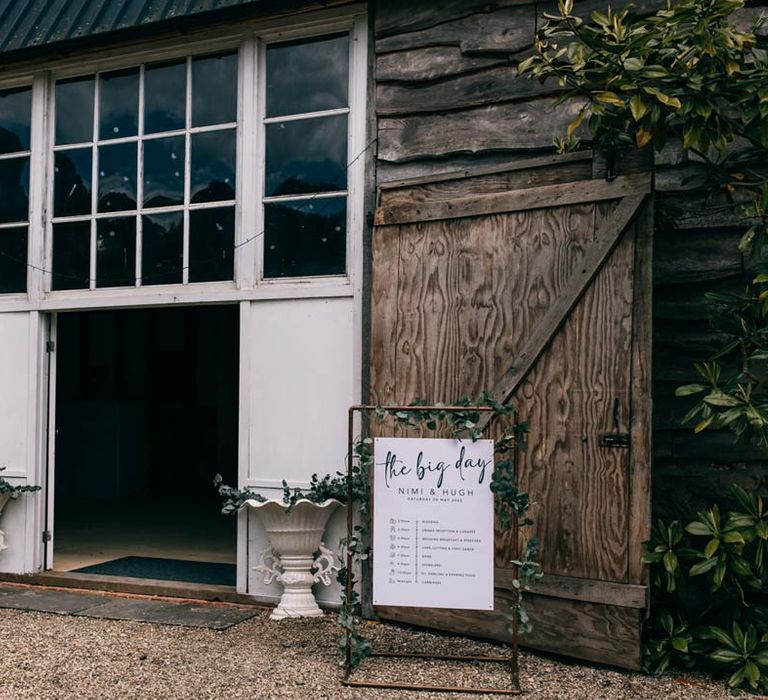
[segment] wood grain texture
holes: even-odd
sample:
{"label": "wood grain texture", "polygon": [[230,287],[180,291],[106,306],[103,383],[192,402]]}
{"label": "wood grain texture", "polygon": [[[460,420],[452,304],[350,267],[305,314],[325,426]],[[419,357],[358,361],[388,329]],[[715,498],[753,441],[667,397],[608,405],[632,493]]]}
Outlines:
{"label": "wood grain texture", "polygon": [[[628,579],[628,450],[601,447],[599,435],[609,432],[629,432],[629,406],[634,238],[625,235],[609,261],[601,270],[514,398],[522,418],[529,426],[528,448],[522,453],[520,479],[533,498],[532,516],[541,545],[541,562],[546,573],[621,582]],[[614,404],[618,401],[617,424],[614,424]]]}
{"label": "wood grain texture", "polygon": [[589,162],[575,161],[535,168],[524,168],[517,170],[493,169],[487,174],[475,174],[470,177],[454,178],[442,180],[434,177],[424,184],[406,186],[398,188],[381,188],[380,207],[385,210],[391,207],[419,205],[423,203],[450,202],[480,195],[500,193],[546,185],[571,182],[583,179],[588,173]]}
{"label": "wood grain texture", "polygon": [[637,211],[643,199],[642,194],[624,198],[615,205],[603,205],[598,210],[600,214],[595,223],[595,236],[584,258],[572,272],[566,285],[541,318],[537,328],[528,335],[525,341],[517,351],[513,362],[489,392],[495,400],[505,402],[516,392],[520,384],[548,346],[554,336],[595,278],[618,243],[624,231]]}
{"label": "wood grain texture", "polygon": [[669,285],[677,287],[704,282],[710,285],[714,282],[740,276],[744,269],[744,260],[738,249],[738,244],[742,231],[734,230],[699,230],[682,232],[662,229],[658,234],[654,242],[655,253],[653,259],[653,280],[655,286]]}
{"label": "wood grain texture", "polygon": [[551,153],[526,153],[513,156],[504,151],[489,151],[474,155],[458,155],[441,158],[424,158],[407,162],[392,163],[381,160],[377,161],[377,169],[378,181],[380,188],[384,189],[390,186],[401,186],[397,184],[410,180],[421,180],[421,184],[428,183],[432,177],[436,182],[445,176],[454,179],[463,174],[465,178],[470,175],[477,169],[481,169],[506,166],[513,158],[516,162],[525,161],[537,161],[543,158],[555,158]]}
{"label": "wood grain texture", "polygon": [[[724,196],[717,195],[713,197],[704,192],[687,192],[682,196],[678,193],[658,193],[657,198],[657,206],[672,205],[680,211],[675,217],[675,226],[678,230],[689,231],[703,231],[715,229],[744,229],[756,221],[742,218],[737,207],[728,207],[729,203]],[[737,190],[735,200],[737,204],[745,201],[744,194]]]}
{"label": "wood grain texture", "polygon": [[[460,394],[477,395],[501,376],[511,355],[535,329],[550,306],[560,298],[577,265],[581,265],[592,243],[594,213],[588,206],[569,210],[547,210],[450,222],[433,222],[403,227],[400,263],[400,286],[398,294],[397,379],[396,401],[450,401]],[[599,434],[611,431],[613,401],[620,398],[625,419],[628,403],[628,334],[631,303],[631,265],[626,250],[620,264],[611,264],[610,275],[599,277],[549,353],[547,367],[520,402],[531,408],[526,418],[532,427],[531,442],[537,483],[529,487],[539,505],[543,556],[549,572],[625,581],[627,564],[627,452],[599,447]],[[508,533],[499,533],[499,564],[510,559]],[[620,340],[611,344],[614,333]]]}
{"label": "wood grain texture", "polygon": [[[380,37],[416,32],[434,27],[442,23],[454,21],[476,14],[487,14],[501,9],[535,4],[539,5],[540,21],[544,12],[556,12],[556,2],[543,2],[535,3],[530,0],[447,0],[440,5],[440,11],[436,12],[435,5],[427,0],[377,0],[375,13],[376,21],[375,34]],[[598,0],[579,0],[574,13],[586,18],[595,10],[605,11],[606,5]],[[633,4],[639,12],[646,13],[651,12],[664,6],[664,0],[636,0]],[[624,3],[618,2],[614,4],[617,9]],[[744,24],[750,19],[745,15]]]}
{"label": "wood grain texture", "polygon": [[[634,608],[599,604],[528,594],[526,598],[526,610],[531,618],[533,629],[531,633],[520,636],[520,645],[526,648],[554,653],[588,661],[603,663],[636,670],[640,668],[640,610]],[[470,636],[510,641],[505,614],[513,600],[511,592],[497,588],[495,598],[495,613],[445,609],[376,607],[376,612],[382,618],[430,628],[451,631]]]}
{"label": "wood grain texture", "polygon": [[436,401],[450,401],[462,394],[476,395],[496,383],[514,350],[533,329],[540,316],[564,287],[574,267],[582,258],[591,239],[594,213],[591,205],[567,208],[555,214],[548,210],[403,226],[400,259],[400,282],[398,297],[397,379],[400,389],[396,394],[398,402],[420,398]]}
{"label": "wood grain texture", "polygon": [[[607,4],[601,0],[578,0],[574,5],[573,14],[589,21],[593,11],[606,12]],[[666,0],[631,0],[634,12],[641,15],[648,15],[665,8],[667,4]],[[541,2],[537,4],[539,12],[538,24],[540,28],[545,19],[544,14],[551,14],[559,15],[558,6],[555,0],[548,2]],[[630,3],[630,0],[620,0],[610,5],[617,10]]]}
{"label": "wood grain texture", "polygon": [[550,99],[542,98],[524,103],[500,104],[440,114],[416,115],[394,118],[387,117],[379,119],[379,159],[391,162],[401,162],[428,157],[440,157],[496,150],[523,152],[551,149],[553,137],[562,137],[568,125],[578,114],[582,103],[574,99],[557,107],[553,107]]}
{"label": "wood grain texture", "polygon": [[[634,229],[626,227],[643,196],[634,201],[595,201],[393,225],[383,228],[389,237],[387,265],[397,265],[395,312],[390,288],[383,296],[377,290],[372,309],[374,327],[378,321],[377,297],[381,298],[384,331],[375,342],[390,346],[394,327],[394,357],[382,352],[390,368],[374,375],[385,400],[407,403],[415,399],[448,402],[463,394],[474,395],[497,384],[526,343],[541,328],[549,312],[566,298],[558,326],[546,333],[553,338],[513,397],[530,429],[528,449],[521,456],[520,475],[534,502],[534,529],[542,541],[541,560],[551,582],[535,598],[537,637],[532,647],[634,668],[639,662],[640,613],[645,604],[645,586],[629,584],[630,498],[642,485],[630,484],[629,451],[601,447],[600,435],[609,432],[629,432],[632,372],[633,309],[636,259]],[[498,192],[536,170],[503,172],[494,167],[475,178],[459,173],[383,189],[381,196],[404,206],[453,200],[463,192],[468,199],[483,197],[486,186]],[[488,636],[495,621],[464,611],[385,610],[386,617]],[[605,261],[582,292],[570,287],[613,225],[615,242],[597,256]],[[496,531],[497,585],[503,586],[511,553],[510,532]],[[386,258],[377,258],[373,274],[392,278],[392,269],[377,267]],[[564,169],[585,167],[583,160],[563,161]],[[553,171],[542,161],[539,172]]]}
{"label": "wood grain texture", "polygon": [[[687,284],[671,285],[660,285],[656,288],[654,313],[657,320],[676,321],[681,324],[681,329],[685,324],[706,322],[709,317],[709,305],[705,295],[712,290],[712,281],[695,281]],[[745,278],[741,275],[735,275],[718,280],[717,292],[729,294],[743,294],[745,286]]]}
{"label": "wood grain texture", "polygon": [[407,203],[378,208],[375,221],[377,225],[387,225],[452,219],[473,216],[556,207],[579,203],[613,199],[649,193],[652,179],[646,174],[620,176],[610,182],[603,180],[585,180],[544,185],[537,187],[470,195],[464,198],[412,201]]}
{"label": "wood grain texture", "polygon": [[561,89],[555,81],[541,82],[518,76],[516,67],[505,65],[425,84],[415,83],[394,83],[378,82],[376,89],[376,111],[381,116],[439,112],[499,103],[506,103],[532,99],[538,97],[556,95]]}
{"label": "wood grain texture", "polygon": [[382,405],[393,401],[397,377],[395,352],[397,333],[397,304],[400,234],[399,227],[378,227],[373,231],[372,252],[372,283],[371,296],[372,316],[370,348],[371,380],[371,399],[374,404]]}
{"label": "wood grain texture", "polygon": [[617,148],[611,153],[610,162],[607,153],[595,152],[593,160],[593,171],[592,176],[596,179],[609,179],[618,176],[641,173],[650,173],[654,168],[654,150],[647,147],[640,149],[632,147]]}
{"label": "wood grain texture", "polygon": [[643,584],[648,584],[648,567],[642,563],[643,542],[649,539],[651,527],[651,510],[652,410],[651,396],[652,386],[652,283],[653,219],[653,199],[649,198],[635,222],[635,251],[633,297],[631,405],[631,461],[629,511],[629,582]]}
{"label": "wood grain texture", "polygon": [[458,46],[433,46],[378,55],[376,59],[375,77],[377,82],[410,83],[430,82],[436,80],[460,76],[480,70],[508,64],[507,57],[465,56]]}
{"label": "wood grain texture", "polygon": [[446,0],[440,4],[440,11],[436,13],[434,4],[428,0],[377,0],[375,13],[376,21],[375,34],[379,37],[418,31],[429,28],[441,23],[480,13],[488,13],[502,8],[519,5],[530,5],[535,4],[530,0]]}
{"label": "wood grain texture", "polygon": [[[561,576],[549,574],[532,585],[532,591],[537,595],[628,607],[643,609],[648,607],[649,588],[645,585],[632,585],[581,578]],[[495,587],[514,591],[515,572],[511,569],[496,568],[495,573]]]}
{"label": "wood grain texture", "polygon": [[[450,401],[460,394],[477,395],[501,376],[511,355],[535,329],[548,308],[560,298],[577,265],[581,264],[592,243],[594,212],[577,207],[568,212],[549,210],[449,222],[433,222],[403,227],[399,266],[398,325],[396,348],[397,384],[393,400],[406,403],[419,398],[431,401]],[[612,276],[599,275],[594,287],[585,296],[582,310],[566,323],[566,330],[550,351],[549,369],[539,371],[544,387],[530,389],[520,403],[531,407],[533,467],[538,483],[529,487],[543,512],[537,513],[548,572],[617,580],[626,579],[627,517],[626,452],[600,448],[599,433],[612,431],[611,414],[614,398],[621,398],[624,412],[628,404],[628,357],[619,351],[630,343],[625,335],[631,299],[631,264],[621,264],[611,266]],[[600,349],[576,359],[570,347],[582,347],[584,343]],[[619,368],[627,373],[623,380],[605,388]],[[547,435],[535,434],[536,426],[547,426]],[[621,348],[609,342],[618,331]],[[572,426],[575,435],[564,432],[564,425]],[[509,559],[508,549],[500,557]]]}
{"label": "wood grain texture", "polygon": [[[535,8],[533,4],[505,7],[489,12],[470,14],[454,20],[444,21],[422,30],[398,33],[376,40],[376,54],[433,46],[456,45],[464,52],[501,53],[507,54],[519,51],[531,45],[534,37]],[[433,5],[433,13],[439,18],[444,20],[446,16],[434,11]]]}
{"label": "wood grain texture", "polygon": [[[510,175],[522,171],[531,171],[522,176],[527,181],[543,168],[553,177],[557,177],[563,169],[567,171],[573,165],[579,165],[578,175],[570,176],[571,180],[585,179],[591,170],[592,154],[587,151],[579,151],[567,154],[536,156],[511,159],[507,156],[500,161],[489,163],[471,161],[454,170],[399,179],[389,179],[378,184],[383,196],[389,196],[391,190],[417,187],[427,185],[435,186],[456,181],[463,181],[467,193],[476,191],[471,180],[491,175],[506,174],[515,177],[521,177],[521,175]],[[405,202],[414,199],[406,195]]]}

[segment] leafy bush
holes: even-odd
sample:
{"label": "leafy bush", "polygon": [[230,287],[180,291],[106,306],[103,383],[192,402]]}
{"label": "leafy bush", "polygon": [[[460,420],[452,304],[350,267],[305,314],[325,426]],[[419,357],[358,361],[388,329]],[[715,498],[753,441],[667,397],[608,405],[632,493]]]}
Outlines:
{"label": "leafy bush", "polygon": [[662,673],[673,665],[689,668],[695,665],[705,666],[729,672],[728,685],[735,688],[745,685],[754,690],[768,691],[768,510],[763,496],[749,493],[734,485],[731,490],[733,508],[724,514],[716,504],[684,527],[679,521],[657,523],[646,546],[645,562],[650,563],[654,604],[653,615],[647,627],[647,638],[644,650],[644,665],[647,672]]}

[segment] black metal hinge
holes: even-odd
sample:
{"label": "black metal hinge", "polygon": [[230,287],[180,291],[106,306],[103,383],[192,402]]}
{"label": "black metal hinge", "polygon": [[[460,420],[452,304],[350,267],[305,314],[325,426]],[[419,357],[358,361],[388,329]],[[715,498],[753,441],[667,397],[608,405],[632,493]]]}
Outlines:
{"label": "black metal hinge", "polygon": [[46,342],[46,351],[49,353],[53,353],[55,350],[55,342],[50,340]]}
{"label": "black metal hinge", "polygon": [[44,530],[42,534],[42,539],[43,543],[47,543],[51,542],[52,538],[52,535],[50,530]]}

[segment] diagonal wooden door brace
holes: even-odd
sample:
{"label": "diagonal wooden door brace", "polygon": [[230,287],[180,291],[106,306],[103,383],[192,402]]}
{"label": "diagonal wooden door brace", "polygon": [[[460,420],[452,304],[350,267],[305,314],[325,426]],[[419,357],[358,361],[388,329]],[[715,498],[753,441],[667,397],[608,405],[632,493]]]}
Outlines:
{"label": "diagonal wooden door brace", "polygon": [[[623,233],[628,227],[645,199],[645,193],[624,197],[615,208],[596,224],[596,239],[589,249],[582,263],[558,295],[557,299],[545,314],[533,333],[523,345],[515,361],[507,370],[490,394],[491,398],[500,402],[506,402],[518,389],[597,275],[620,241]],[[487,419],[481,421],[481,426],[486,425]]]}

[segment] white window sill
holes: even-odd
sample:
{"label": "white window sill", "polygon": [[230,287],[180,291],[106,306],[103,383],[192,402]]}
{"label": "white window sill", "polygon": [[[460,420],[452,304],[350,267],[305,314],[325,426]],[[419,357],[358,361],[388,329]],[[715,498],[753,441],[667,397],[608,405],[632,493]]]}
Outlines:
{"label": "white window sill", "polygon": [[108,289],[55,291],[46,293],[42,299],[34,300],[17,295],[0,296],[0,312],[27,311],[58,311],[93,308],[119,308],[179,304],[234,303],[245,301],[351,297],[355,294],[349,278],[328,278],[272,280],[263,282],[251,289],[238,289],[233,282],[184,285],[149,286],[136,288],[112,288]]}

